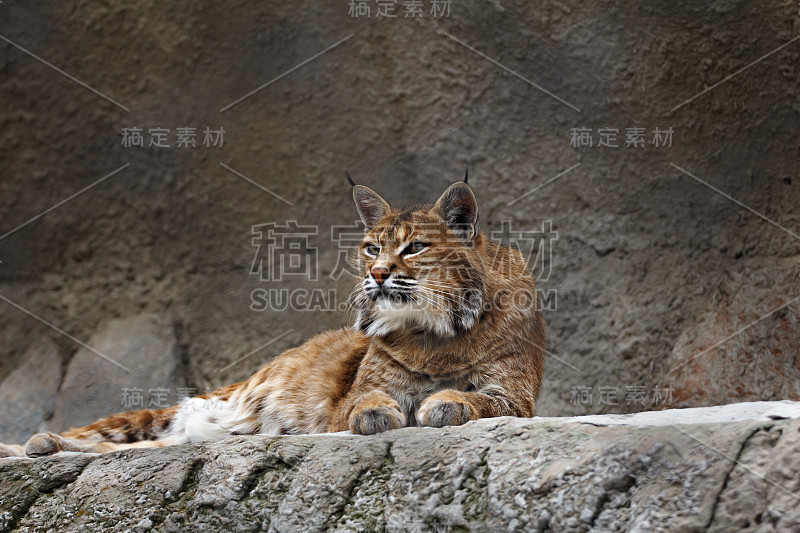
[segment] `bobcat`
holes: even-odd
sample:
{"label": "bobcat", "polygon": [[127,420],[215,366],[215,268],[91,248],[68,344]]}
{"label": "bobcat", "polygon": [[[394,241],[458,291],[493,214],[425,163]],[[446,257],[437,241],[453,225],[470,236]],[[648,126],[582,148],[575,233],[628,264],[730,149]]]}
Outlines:
{"label": "bobcat", "polygon": [[351,300],[357,314],[354,326],[318,334],[297,348],[289,349],[246,381],[194,397],[168,408],[120,413],[62,434],[38,433],[23,446],[0,444],[0,455],[41,456],[63,451],[102,453],[128,448],[155,447],[251,434],[284,435],[348,430],[357,434],[370,434],[408,426],[444,427],[485,417],[533,415],[542,375],[545,333],[532,278],[522,254],[492,242],[478,229],[477,200],[465,179],[450,186],[434,204],[396,210],[371,189],[353,183],[353,196],[366,232],[354,262],[363,278],[355,288]]}

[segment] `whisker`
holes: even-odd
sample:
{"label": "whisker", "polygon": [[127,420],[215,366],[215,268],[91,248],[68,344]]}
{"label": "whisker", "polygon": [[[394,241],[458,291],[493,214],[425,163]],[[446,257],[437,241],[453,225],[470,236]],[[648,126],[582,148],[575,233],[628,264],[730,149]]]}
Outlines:
{"label": "whisker", "polygon": [[438,295],[422,289],[422,290],[415,291],[415,294],[434,304],[442,306],[442,302],[437,301]]}
{"label": "whisker", "polygon": [[447,292],[429,288],[430,287],[421,287],[417,290],[424,292],[437,296],[443,299],[452,303],[457,303],[458,301],[454,296]]}
{"label": "whisker", "polygon": [[[422,300],[432,305],[437,309],[443,313],[447,313],[447,310],[443,308],[438,304],[436,302],[421,295],[416,295],[417,297],[422,298]],[[421,309],[425,312],[428,313],[428,311],[426,310],[424,305],[421,305]],[[431,316],[430,314],[427,316]]]}
{"label": "whisker", "polygon": [[[436,298],[442,298],[441,296],[432,293],[428,293],[429,296],[425,298],[436,306],[444,313],[450,312],[447,306],[447,301],[443,302],[436,301]],[[425,292],[423,291],[421,295],[424,297]],[[455,303],[454,301],[450,303]]]}
{"label": "whisker", "polygon": [[443,294],[443,295],[454,296],[451,292],[443,290],[441,290],[438,288],[434,288],[427,286],[421,286],[417,289],[421,290],[425,290],[437,292]]}
{"label": "whisker", "polygon": [[430,285],[443,288],[447,288],[460,289],[465,288],[461,285],[458,285],[439,281],[435,280],[424,280],[424,285]]}
{"label": "whisker", "polygon": [[439,305],[442,309],[444,311],[458,304],[457,302],[441,298],[441,296],[435,294],[427,293],[426,297]]}
{"label": "whisker", "polygon": [[434,317],[432,313],[423,305],[420,305],[420,307],[427,318],[428,320],[432,321],[436,321],[436,317]]}

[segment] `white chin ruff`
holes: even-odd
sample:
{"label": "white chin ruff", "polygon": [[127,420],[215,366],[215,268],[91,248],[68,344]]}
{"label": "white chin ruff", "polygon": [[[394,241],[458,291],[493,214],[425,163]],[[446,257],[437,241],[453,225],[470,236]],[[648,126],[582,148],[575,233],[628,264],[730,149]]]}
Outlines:
{"label": "white chin ruff", "polygon": [[399,303],[386,300],[377,300],[376,305],[376,319],[366,328],[366,334],[370,336],[382,336],[394,331],[421,328],[441,336],[452,337],[455,333],[450,318],[435,310],[429,310],[414,302],[405,302]]}

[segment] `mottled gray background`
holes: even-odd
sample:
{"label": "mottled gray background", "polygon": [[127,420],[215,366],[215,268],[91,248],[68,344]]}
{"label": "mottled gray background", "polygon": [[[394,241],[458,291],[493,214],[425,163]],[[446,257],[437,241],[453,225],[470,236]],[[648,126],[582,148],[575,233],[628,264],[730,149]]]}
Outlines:
{"label": "mottled gray background", "polygon": [[[588,412],[619,412],[759,399],[800,398],[800,285],[798,279],[800,252],[800,121],[798,4],[792,1],[534,2],[500,0],[453,3],[449,17],[430,17],[431,0],[423,0],[424,18],[406,18],[398,1],[398,18],[369,18],[348,16],[348,1],[252,2],[4,2],[0,6],[0,234],[6,234],[88,186],[92,187],[0,240],[0,439],[9,441],[44,426],[58,430],[122,407],[123,389],[142,388],[144,405],[162,402],[150,389],[166,390],[171,403],[184,387],[205,390],[248,376],[275,355],[322,330],[348,323],[342,311],[252,311],[251,292],[258,288],[335,289],[344,301],[352,280],[329,278],[339,255],[329,229],[356,219],[344,170],[398,205],[432,201],[468,167],[486,231],[538,229],[548,219],[558,236],[540,289],[557,293],[557,308],[545,312],[550,348],[538,414],[552,416]],[[321,228],[309,241],[319,251],[319,280],[263,281],[250,272],[254,254],[252,225],[291,220]],[[121,129],[170,127],[170,149],[125,147],[121,144]],[[225,128],[223,147],[175,148],[176,127]],[[223,108],[347,37],[352,37],[221,113]],[[598,147],[598,128],[618,128],[620,148]],[[625,148],[625,129],[645,127],[647,146]],[[593,130],[594,147],[572,147],[572,128]],[[12,45],[9,40],[114,100],[116,105]],[[674,130],[671,148],[650,145],[654,128]],[[672,387],[672,402],[653,399],[654,388]],[[289,201],[291,206],[225,168],[221,163]],[[592,392],[591,403],[575,401],[576,386]],[[126,373],[75,340],[129,368]],[[601,386],[616,392],[616,400],[601,397]]]}

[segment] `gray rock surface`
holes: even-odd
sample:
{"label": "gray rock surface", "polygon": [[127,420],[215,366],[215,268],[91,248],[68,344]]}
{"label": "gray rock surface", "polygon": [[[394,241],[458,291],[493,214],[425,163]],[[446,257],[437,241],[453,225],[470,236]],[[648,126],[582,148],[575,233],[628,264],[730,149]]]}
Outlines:
{"label": "gray rock surface", "polygon": [[46,337],[33,344],[23,358],[19,367],[9,374],[0,386],[0,442],[11,443],[23,443],[33,434],[43,429],[46,420],[52,416],[62,377],[62,360],[57,346]]}
{"label": "gray rock surface", "polygon": [[[566,532],[799,531],[800,523],[799,489],[800,420],[769,420],[770,412],[798,413],[799,404],[730,405],[728,411],[687,410],[681,424],[673,424],[681,412],[648,413],[648,423],[631,416],[619,418],[625,425],[604,426],[601,417],[581,423],[571,419],[489,419],[445,429],[410,428],[367,437],[344,434],[278,437],[236,437],[220,442],[121,452],[102,456],[68,455],[37,459],[0,459],[0,531],[272,531],[276,532],[367,531],[545,531]],[[695,423],[699,419],[728,421]]]}
{"label": "gray rock surface", "polygon": [[[751,285],[744,285],[729,294],[719,295],[718,303],[698,319],[695,325],[687,328],[677,340],[667,364],[674,370],[662,378],[663,383],[669,383],[674,389],[674,406],[715,405],[738,401],[752,401],[779,398],[800,398],[800,299],[792,300],[783,296],[766,295]],[[793,274],[790,280],[777,272],[768,276],[771,282],[799,285],[797,275]],[[764,317],[763,309],[776,309],[785,307],[772,316]],[[719,341],[734,335],[735,339],[723,344]],[[754,325],[739,333],[746,324]]]}
{"label": "gray rock surface", "polygon": [[180,359],[179,347],[171,324],[152,314],[143,314],[123,319],[115,319],[101,325],[87,343],[93,349],[82,348],[71,359],[56,403],[53,418],[47,423],[48,430],[58,432],[77,426],[85,425],[116,412],[150,407],[151,400],[157,402],[163,398],[164,407],[175,400]]}

